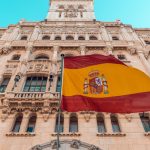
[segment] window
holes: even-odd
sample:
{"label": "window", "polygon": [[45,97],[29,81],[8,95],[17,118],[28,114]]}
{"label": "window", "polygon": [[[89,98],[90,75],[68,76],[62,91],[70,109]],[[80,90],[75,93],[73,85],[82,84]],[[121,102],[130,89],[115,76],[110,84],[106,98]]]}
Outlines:
{"label": "window", "polygon": [[76,114],[72,113],[70,116],[69,130],[69,132],[78,132],[78,119]]}
{"label": "window", "polygon": [[14,55],[12,58],[12,60],[19,60],[20,59],[20,55]]}
{"label": "window", "polygon": [[46,35],[42,37],[42,40],[50,40],[50,36]]}
{"label": "window", "polygon": [[101,133],[105,133],[106,131],[104,120],[104,116],[100,114],[98,114],[97,117],[97,122],[98,132]]}
{"label": "window", "polygon": [[4,93],[10,80],[10,78],[4,78],[0,86],[0,93]]}
{"label": "window", "polygon": [[83,9],[83,7],[84,6],[80,5],[79,4],[78,9]]}
{"label": "window", "polygon": [[49,60],[49,57],[45,55],[42,55],[35,57],[35,60]]}
{"label": "window", "polygon": [[68,36],[67,35],[66,40],[74,40],[74,37],[72,36]]}
{"label": "window", "polygon": [[22,40],[27,40],[28,37],[27,36],[23,36],[19,39]]}
{"label": "window", "polygon": [[57,92],[61,92],[61,78],[59,74],[57,81],[56,93]]}
{"label": "window", "polygon": [[142,113],[144,114],[140,114],[140,118],[144,129],[146,133],[147,132],[150,132],[150,119],[147,115],[146,117],[146,114]]}
{"label": "window", "polygon": [[59,9],[64,9],[64,7],[65,6],[61,5],[60,4]]}
{"label": "window", "polygon": [[85,37],[81,36],[79,36],[78,40],[85,40]]}
{"label": "window", "polygon": [[23,118],[23,114],[19,114],[16,118],[13,128],[12,127],[12,132],[19,132],[21,124]]}
{"label": "window", "polygon": [[126,60],[126,59],[125,55],[121,54],[117,55],[118,59],[121,60]]}
{"label": "window", "polygon": [[114,36],[113,35],[112,40],[118,40],[120,39],[116,36]]}
{"label": "window", "polygon": [[[63,132],[64,130],[64,117],[62,113],[60,116],[60,120],[59,133]],[[56,119],[55,128],[55,132],[58,132],[58,115],[57,113]]]}
{"label": "window", "polygon": [[29,122],[27,128],[27,132],[34,132],[36,123],[37,116],[36,115],[32,115],[29,120]]}
{"label": "window", "polygon": [[38,77],[35,76],[31,77],[27,77],[26,83],[24,87],[24,90],[22,91],[27,92],[45,92],[46,89],[47,77],[40,76]]}
{"label": "window", "polygon": [[118,119],[115,115],[111,114],[111,118],[112,128],[114,133],[121,132],[120,127],[118,121]]}
{"label": "window", "polygon": [[146,41],[144,42],[148,45],[150,45],[150,41]]}
{"label": "window", "polygon": [[97,37],[93,36],[90,36],[89,39],[92,40],[97,40]]}
{"label": "window", "polygon": [[55,39],[56,40],[61,40],[61,37],[60,36],[56,36]]}

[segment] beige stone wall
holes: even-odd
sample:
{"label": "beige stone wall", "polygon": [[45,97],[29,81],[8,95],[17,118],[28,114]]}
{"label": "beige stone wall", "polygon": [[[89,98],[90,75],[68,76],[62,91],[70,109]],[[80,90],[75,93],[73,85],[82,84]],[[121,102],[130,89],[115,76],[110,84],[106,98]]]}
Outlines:
{"label": "beige stone wall", "polygon": [[[19,24],[10,26],[6,29],[0,29],[1,38],[0,39],[0,83],[2,83],[4,77],[10,77],[10,81],[6,89],[5,93],[0,93],[0,150],[28,150],[36,145],[45,143],[56,139],[56,135],[54,131],[56,119],[56,113],[58,106],[58,101],[59,95],[56,91],[57,78],[60,73],[60,54],[79,56],[80,55],[101,54],[106,55],[113,54],[117,59],[120,54],[124,55],[126,59],[122,61],[130,66],[140,69],[150,76],[150,58],[149,54],[150,46],[144,42],[149,40],[150,29],[134,29],[129,25],[125,25],[119,22],[105,22],[91,21],[87,22],[81,21],[75,22],[71,21],[65,22],[56,22],[46,21],[35,23],[37,22],[29,22],[21,21]],[[64,133],[61,134],[61,140],[71,140],[76,139],[86,143],[95,145],[104,150],[150,150],[150,133],[145,133],[140,119],[138,114],[124,114],[126,115],[117,114],[121,131],[122,132],[117,134],[113,133],[109,113],[104,113],[105,124],[107,132],[104,134],[99,134],[97,130],[96,116],[96,112],[78,112],[79,132],[73,134],[69,132],[69,113],[64,112],[65,119],[64,122]],[[54,73],[54,79],[52,83],[52,87],[50,87],[50,82],[47,81],[46,91],[42,93],[28,92],[30,93],[23,92],[23,90],[27,77],[31,75],[43,75],[49,77],[50,73]],[[31,113],[37,113],[37,119],[35,131],[33,134],[26,133],[27,124]],[[19,133],[12,133],[11,130],[15,120],[15,115],[18,113],[23,113],[23,119]],[[49,60],[35,60],[36,57],[43,55],[49,57]],[[18,73],[21,78],[14,88],[14,79]],[[12,56],[17,55],[21,55],[20,60],[12,60]],[[44,35],[50,36],[50,40],[41,40]],[[75,40],[66,40],[68,35],[73,37]],[[27,40],[21,40],[21,36],[27,36]],[[62,40],[55,40],[55,36],[60,36]],[[81,35],[86,40],[77,40]],[[96,40],[90,40],[90,36],[94,36]],[[113,40],[113,37],[117,37],[119,40]]]}

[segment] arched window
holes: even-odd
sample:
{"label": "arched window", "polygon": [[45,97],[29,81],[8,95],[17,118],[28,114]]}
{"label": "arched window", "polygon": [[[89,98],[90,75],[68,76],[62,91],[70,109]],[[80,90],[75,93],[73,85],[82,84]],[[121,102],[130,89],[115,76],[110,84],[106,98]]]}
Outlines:
{"label": "arched window", "polygon": [[114,133],[121,132],[119,124],[118,119],[114,114],[111,114],[111,120],[112,128]]}
{"label": "arched window", "polygon": [[144,42],[148,45],[150,45],[150,41],[145,40],[147,41]]}
{"label": "arched window", "polygon": [[24,35],[24,36],[21,37],[20,40],[27,40],[28,38],[28,37]]}
{"label": "arched window", "polygon": [[101,133],[105,133],[106,131],[104,119],[104,116],[102,114],[98,114],[97,117],[97,122],[98,132]]}
{"label": "arched window", "polygon": [[32,115],[29,119],[28,125],[27,128],[27,132],[34,132],[35,128],[36,122],[37,117],[35,113],[34,115]]}
{"label": "arched window", "polygon": [[97,40],[97,37],[95,36],[90,36],[89,39],[92,40]]}
{"label": "arched window", "polygon": [[56,36],[55,39],[56,40],[61,40],[61,37],[60,36]]}
{"label": "arched window", "polygon": [[19,60],[20,59],[20,55],[13,55],[12,60]]}
{"label": "arched window", "polygon": [[0,86],[0,93],[4,93],[10,80],[10,78],[6,77],[8,78],[4,78]]}
{"label": "arched window", "polygon": [[78,132],[78,119],[76,114],[72,113],[70,116],[69,130],[69,132]]}
{"label": "arched window", "polygon": [[143,114],[145,113],[141,114],[140,113],[140,118],[144,129],[146,133],[147,132],[150,132],[150,119],[148,115],[149,114]]}
{"label": "arched window", "polygon": [[112,40],[118,40],[120,39],[116,36],[114,36],[113,35]]}
{"label": "arched window", "polygon": [[12,129],[12,132],[19,132],[21,124],[23,118],[23,114],[18,114],[20,115],[17,115],[14,125]]}
{"label": "arched window", "polygon": [[79,35],[78,40],[85,40],[85,37],[81,36],[80,37]]}
{"label": "arched window", "polygon": [[46,89],[47,77],[41,76],[30,76],[32,77],[27,77],[26,84],[25,82],[24,90],[22,91],[27,92],[45,92]]}
{"label": "arched window", "polygon": [[[64,132],[64,115],[62,113],[60,116],[60,120],[59,133]],[[55,128],[55,132],[58,132],[58,115],[57,113],[56,119]]]}
{"label": "arched window", "polygon": [[74,37],[69,35],[69,36],[66,37],[66,40],[74,40]]}
{"label": "arched window", "polygon": [[40,56],[36,56],[35,59],[36,60],[49,60],[49,57],[45,55],[38,55]]}
{"label": "arched window", "polygon": [[123,54],[119,54],[117,55],[118,59],[124,61],[122,60],[126,60],[126,56]]}
{"label": "arched window", "polygon": [[42,37],[42,40],[50,40],[50,36],[46,35]]}

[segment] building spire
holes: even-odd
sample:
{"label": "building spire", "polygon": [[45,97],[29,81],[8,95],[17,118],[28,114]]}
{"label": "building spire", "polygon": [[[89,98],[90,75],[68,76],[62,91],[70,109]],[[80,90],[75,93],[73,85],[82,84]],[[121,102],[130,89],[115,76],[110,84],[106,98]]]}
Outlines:
{"label": "building spire", "polygon": [[49,21],[93,21],[95,19],[94,8],[94,0],[51,0],[50,4],[50,8],[46,19]]}

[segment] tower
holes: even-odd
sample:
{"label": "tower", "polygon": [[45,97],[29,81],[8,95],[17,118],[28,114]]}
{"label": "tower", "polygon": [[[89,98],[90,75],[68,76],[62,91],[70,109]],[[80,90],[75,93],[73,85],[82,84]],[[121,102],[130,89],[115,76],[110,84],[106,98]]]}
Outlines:
{"label": "tower", "polygon": [[50,8],[46,19],[49,21],[91,21],[95,19],[94,10],[94,4],[93,6],[94,0],[51,0],[50,4]]}

